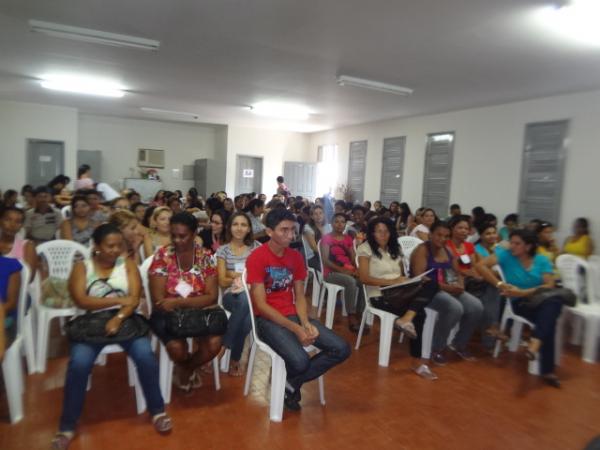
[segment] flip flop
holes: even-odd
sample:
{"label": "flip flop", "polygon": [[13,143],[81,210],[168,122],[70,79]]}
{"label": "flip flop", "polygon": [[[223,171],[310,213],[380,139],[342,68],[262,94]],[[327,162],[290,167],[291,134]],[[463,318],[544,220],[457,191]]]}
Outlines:
{"label": "flip flop", "polygon": [[74,437],[74,432],[57,432],[54,437],[51,443],[51,450],[66,450],[69,446]]}
{"label": "flip flop", "polygon": [[402,323],[394,322],[394,329],[405,334],[409,339],[415,339],[417,338],[417,334],[413,324],[414,323],[410,322]]}

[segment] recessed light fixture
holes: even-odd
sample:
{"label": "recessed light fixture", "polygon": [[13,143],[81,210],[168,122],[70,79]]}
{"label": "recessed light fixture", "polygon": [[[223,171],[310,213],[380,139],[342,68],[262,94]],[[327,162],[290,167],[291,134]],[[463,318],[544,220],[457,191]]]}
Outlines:
{"label": "recessed light fixture", "polygon": [[404,96],[412,95],[413,91],[412,89],[405,87],[381,82],[344,75],[338,76],[336,81],[339,86],[349,86],[369,89],[392,94]]}
{"label": "recessed light fixture", "polygon": [[96,78],[71,75],[50,74],[48,75],[43,75],[40,82],[42,87],[49,89],[67,92],[99,96],[118,98],[123,97],[126,89],[116,82],[109,80]]}
{"label": "recessed light fixture", "polygon": [[288,103],[268,101],[263,101],[250,106],[249,109],[254,113],[260,115],[279,119],[292,120],[307,120],[311,113],[309,109],[304,106]]}
{"label": "recessed light fixture", "polygon": [[124,47],[153,51],[157,51],[160,45],[160,41],[120,34],[119,34],[55,23],[36,20],[29,20],[30,30],[33,32],[37,32],[52,36],[87,42],[113,46]]}
{"label": "recessed light fixture", "polygon": [[174,115],[185,116],[190,117],[194,119],[198,119],[198,114],[190,112],[178,111],[169,110],[147,107],[141,107],[140,110],[149,113],[167,115]]}
{"label": "recessed light fixture", "polygon": [[537,11],[536,18],[553,33],[559,33],[564,35],[568,39],[572,39],[584,43],[594,45],[600,45],[600,27],[598,27],[598,19],[600,16],[600,2],[597,0],[573,0],[567,3],[563,2],[560,4],[549,6]]}

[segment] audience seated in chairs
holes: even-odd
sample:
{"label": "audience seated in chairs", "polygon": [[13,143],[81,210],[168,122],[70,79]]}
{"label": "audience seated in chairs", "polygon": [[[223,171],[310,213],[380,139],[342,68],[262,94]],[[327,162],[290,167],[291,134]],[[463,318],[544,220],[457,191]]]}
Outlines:
{"label": "audience seated in chairs", "polygon": [[575,220],[573,226],[573,235],[567,238],[563,246],[562,253],[571,254],[586,259],[594,252],[594,244],[592,238],[590,237],[589,222],[586,218],[580,217]]}
{"label": "audience seated in chairs", "polygon": [[482,340],[484,346],[491,352],[494,348],[496,339],[508,340],[506,336],[499,331],[500,309],[500,296],[498,290],[486,282],[476,269],[476,265],[480,258],[476,252],[473,244],[466,241],[470,227],[470,217],[465,215],[459,215],[451,218],[448,223],[451,231],[451,236],[446,245],[457,262],[459,271],[464,280],[465,291],[478,298],[483,304],[482,330],[484,334]]}
{"label": "audience seated in chairs", "polygon": [[[92,313],[109,308],[118,309],[118,314],[106,322],[106,332],[108,336],[116,334],[125,319],[135,312],[140,296],[140,275],[136,264],[122,257],[123,237],[117,228],[109,224],[103,224],[94,231],[93,237],[94,251],[89,259],[75,263],[69,279],[69,288],[73,299],[78,307]],[[58,431],[52,442],[52,449],[67,449],[74,437],[77,422],[82,412],[88,379],[96,358],[105,345],[81,341],[73,342],[70,347],[70,357],[65,380],[63,408]],[[155,429],[160,433],[165,433],[171,430],[171,419],[166,415],[159,385],[159,369],[148,338],[144,336],[118,342],[133,360],[136,366],[138,375]],[[121,291],[124,296],[99,296],[92,286],[99,280],[108,283],[112,289]]]}
{"label": "audience seated in chairs", "polygon": [[217,260],[217,268],[219,285],[223,290],[222,304],[231,313],[228,324],[226,333],[223,337],[223,347],[231,350],[229,374],[233,376],[243,376],[243,369],[240,362],[246,337],[251,330],[252,325],[249,315],[249,308],[241,280],[246,261],[251,252],[261,245],[252,239],[252,230],[250,220],[244,212],[235,212],[228,220],[225,231],[227,243],[220,246],[216,252]]}
{"label": "audience seated in chairs", "polygon": [[394,328],[403,333],[411,339],[410,346],[410,353],[413,359],[413,370],[419,375],[425,378],[432,379],[437,378],[425,363],[421,361],[422,334],[425,317],[424,309],[431,297],[430,289],[425,286],[411,299],[399,302],[391,298],[385,298],[380,287],[394,285],[405,281],[409,278],[403,272],[403,266],[402,256],[395,227],[390,221],[382,217],[378,217],[370,220],[367,235],[367,240],[357,248],[360,280],[364,283],[372,306],[399,316],[395,321]]}
{"label": "audience seated in chairs", "polygon": [[265,208],[265,204],[263,200],[258,199],[250,200],[244,210],[248,215],[252,223],[252,227],[253,239],[263,242],[266,241],[267,235],[266,237],[265,225],[262,223],[261,218],[264,212]]}
{"label": "audience seated in chairs", "polygon": [[451,330],[459,323],[459,329],[450,346],[453,351],[464,360],[472,361],[475,359],[466,348],[472,334],[480,323],[483,311],[483,307],[480,300],[465,291],[463,277],[460,272],[458,262],[445,246],[450,236],[448,225],[438,220],[430,228],[430,240],[419,245],[413,252],[411,256],[411,275],[416,276],[433,269],[429,276],[436,292],[428,306],[438,312],[438,320],[436,324],[433,338],[431,359],[435,365],[444,366],[447,362],[444,352]]}
{"label": "audience seated in chairs", "polygon": [[410,232],[410,236],[419,238],[423,241],[429,240],[430,228],[435,221],[438,220],[436,214],[434,210],[430,208],[425,208],[422,212],[420,216],[420,223]]}
{"label": "audience seated in chairs", "polygon": [[130,211],[122,209],[112,214],[108,222],[118,228],[123,235],[124,247],[124,256],[131,260],[139,266],[143,262],[140,253],[140,249],[143,242],[143,236],[140,232],[140,225],[136,216]]}
{"label": "audience seated in chairs", "polygon": [[152,330],[165,346],[169,356],[175,364],[174,383],[177,387],[187,392],[191,389],[201,387],[199,368],[204,364],[213,360],[221,350],[221,336],[209,336],[195,339],[196,349],[190,351],[186,339],[177,338],[168,332],[166,324],[166,314],[176,309],[195,308],[208,308],[217,304],[218,292],[216,268],[209,253],[195,240],[197,225],[196,219],[190,213],[182,212],[171,217],[170,224],[172,243],[159,248],[155,254],[149,270],[149,284],[153,307],[150,323]]}
{"label": "audience seated in chairs", "polygon": [[0,213],[0,255],[25,261],[29,267],[31,272],[31,278],[29,281],[33,280],[36,272],[38,260],[33,241],[19,237],[19,231],[22,229],[24,220],[24,211],[15,207],[4,207]]}
{"label": "audience seated in chairs", "polygon": [[504,226],[499,230],[499,241],[508,241],[510,238],[510,233],[514,230],[519,228],[518,215],[514,213],[506,215],[503,221]]}
{"label": "audience seated in chairs", "polygon": [[480,237],[479,242],[476,243],[475,248],[476,253],[481,257],[484,258],[494,253],[497,245],[498,245],[498,239],[497,228],[494,224],[483,223],[478,230],[478,233]]}
{"label": "audience seated in chairs", "polygon": [[171,237],[170,220],[173,214],[169,208],[165,206],[154,208],[150,221],[150,232],[144,237],[144,254],[148,256],[153,254],[157,249],[171,243]]}
{"label": "audience seated in chairs", "polygon": [[553,226],[550,222],[540,221],[536,226],[534,230],[536,232],[538,243],[537,252],[542,255],[547,257],[554,266],[556,258],[559,254],[559,249],[556,243]]}
{"label": "audience seated in chairs", "polygon": [[400,203],[400,207],[398,219],[396,222],[396,228],[400,236],[405,235],[409,233],[414,227],[414,218],[411,211],[409,205],[405,202]]}
{"label": "audience seated in chairs", "polygon": [[306,247],[306,258],[308,266],[318,271],[322,271],[321,263],[319,260],[317,244],[325,234],[331,233],[331,225],[326,221],[324,209],[320,206],[314,206],[311,212],[309,223],[305,224],[303,231],[303,238],[308,245]]}
{"label": "audience seated in chairs", "polygon": [[102,205],[102,198],[101,193],[93,189],[90,189],[79,192],[85,196],[90,207],[90,219],[97,223],[102,223],[106,222],[109,216],[109,210]]}
{"label": "audience seated in chairs", "polygon": [[76,195],[72,197],[71,206],[71,218],[64,220],[60,226],[60,238],[62,239],[74,241],[86,246],[88,245],[94,230],[99,224],[90,218],[90,209],[89,204],[85,196],[80,195]]}
{"label": "audience seated in chairs", "polygon": [[26,237],[33,240],[36,244],[49,241],[55,239],[56,232],[61,224],[62,218],[61,211],[51,206],[51,189],[45,186],[42,186],[35,189],[34,193],[36,207],[25,212],[25,220],[24,224]]}
{"label": "audience seated in chairs", "polygon": [[213,253],[217,251],[219,247],[225,243],[226,239],[226,232],[225,228],[229,214],[225,210],[221,209],[211,213],[210,220],[210,226],[202,230],[199,235],[202,242],[203,247]]}
{"label": "audience seated in chairs", "polygon": [[[547,257],[537,253],[537,237],[535,233],[529,230],[514,230],[510,236],[510,250],[498,247],[495,253],[481,261],[478,265],[479,271],[488,282],[500,290],[501,294],[510,298],[515,313],[524,317],[534,323],[535,327],[526,352],[528,359],[533,360],[540,356],[540,374],[548,384],[559,388],[560,382],[554,373],[555,359],[555,339],[556,323],[562,309],[562,299],[557,296],[548,298],[534,307],[528,307],[526,300],[534,295],[539,287],[554,288],[555,284],[552,265]],[[489,269],[498,263],[505,277],[506,282],[502,281]]]}
{"label": "audience seated in chairs", "polygon": [[[348,315],[348,325],[350,330],[355,333],[359,331],[361,314],[364,303],[362,284],[358,281],[359,276],[355,261],[355,255],[352,236],[344,233],[346,226],[346,216],[341,213],[335,213],[333,217],[333,231],[323,236],[320,242],[321,249],[324,281],[344,287],[345,304]],[[331,298],[326,301],[333,301]]]}
{"label": "audience seated in chairs", "polygon": [[[268,213],[266,219],[267,233],[271,239],[250,254],[246,262],[247,276],[247,283],[251,285],[251,294],[256,316],[256,327],[260,338],[276,352],[285,362],[287,374],[286,391],[283,404],[290,410],[299,410],[303,383],[317,378],[349,357],[351,352],[348,344],[331,330],[316,320],[308,318],[308,303],[304,295],[304,280],[307,274],[306,268],[300,253],[288,247],[294,236],[294,215],[289,211],[277,208]],[[305,351],[303,347],[313,345],[322,351],[311,357]]]}

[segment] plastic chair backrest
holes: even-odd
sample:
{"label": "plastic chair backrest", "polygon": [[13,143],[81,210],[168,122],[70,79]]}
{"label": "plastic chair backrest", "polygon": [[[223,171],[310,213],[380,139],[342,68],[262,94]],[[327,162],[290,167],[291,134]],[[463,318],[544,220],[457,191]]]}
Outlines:
{"label": "plastic chair backrest", "polygon": [[142,264],[139,267],[140,276],[141,276],[142,285],[145,296],[148,312],[149,316],[152,312],[152,304],[149,286],[149,279],[148,272],[150,267],[153,260],[153,255],[144,260]]}
{"label": "plastic chair backrest", "polygon": [[247,271],[245,268],[242,274],[242,282],[249,308],[249,314],[251,319],[253,340],[258,344],[263,342],[260,340],[256,331],[255,316],[254,316],[252,300],[246,278],[247,278]]}
{"label": "plastic chair backrest", "polygon": [[587,261],[579,257],[568,254],[562,254],[557,257],[555,264],[560,274],[562,283],[564,287],[572,290],[577,296],[578,300],[582,300],[582,294],[584,290],[583,279],[582,275],[584,270],[586,274],[589,273],[589,267]]}
{"label": "plastic chair backrest", "polygon": [[21,279],[20,288],[17,306],[17,334],[22,334],[22,328],[24,323],[25,317],[27,311],[28,297],[28,287],[30,275],[30,269],[28,265],[23,261],[19,260],[22,266],[20,273]]}
{"label": "plastic chair backrest", "polygon": [[320,239],[317,243],[318,254],[319,262],[321,269],[322,274],[323,272],[324,266],[322,256],[322,252],[321,241]]}
{"label": "plastic chair backrest", "polygon": [[67,205],[62,208],[61,209],[61,214],[63,218],[63,219],[67,219],[71,218],[71,205]]}
{"label": "plastic chair backrest", "polygon": [[42,255],[45,259],[48,265],[49,276],[56,277],[62,279],[68,279],[73,265],[73,260],[76,252],[79,252],[86,260],[89,256],[89,249],[82,245],[76,242],[68,240],[56,240],[39,244],[36,249],[38,255]]}
{"label": "plastic chair backrest", "polygon": [[424,241],[416,237],[407,236],[403,236],[398,238],[398,242],[401,248],[403,257],[410,261],[410,256],[413,250]]}

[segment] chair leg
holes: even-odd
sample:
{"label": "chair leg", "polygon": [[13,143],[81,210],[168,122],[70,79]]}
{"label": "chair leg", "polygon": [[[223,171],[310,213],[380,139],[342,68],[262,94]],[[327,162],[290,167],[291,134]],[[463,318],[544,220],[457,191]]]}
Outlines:
{"label": "chair leg", "polygon": [[571,325],[572,329],[570,343],[573,345],[582,345],[582,337],[583,319],[579,316],[575,315],[571,315]]}
{"label": "chair leg", "polygon": [[[325,300],[325,295],[327,290],[324,282],[320,289],[320,292],[318,306],[317,317],[320,318],[322,313],[323,303]],[[329,297],[329,292],[327,292],[327,302],[331,301]]]}
{"label": "chair leg", "polygon": [[434,331],[438,312],[431,309],[426,309],[426,318],[423,329],[422,340],[422,358],[429,359],[431,355],[431,351]]}
{"label": "chair leg", "polygon": [[598,349],[598,343],[600,324],[600,318],[596,317],[587,317],[585,324],[584,342],[583,351],[583,360],[589,363],[593,363],[596,362],[597,353]]}
{"label": "chair leg", "polygon": [[247,370],[245,383],[244,390],[244,396],[248,396],[251,381],[253,372],[253,368],[257,349],[257,346],[255,342],[253,342],[250,351]]}
{"label": "chair leg", "polygon": [[217,391],[221,389],[220,378],[219,360],[218,357],[214,357],[212,361],[213,369],[213,373],[215,389]]}
{"label": "chair leg", "polygon": [[47,359],[47,350],[49,343],[49,325],[50,319],[46,313],[42,311],[39,311],[38,316],[38,341],[37,345],[38,353],[37,357],[38,359],[37,364],[38,368],[38,372],[45,373],[46,369]]}
{"label": "chair leg", "polygon": [[165,403],[170,403],[171,395],[171,389],[173,366],[173,362],[171,361],[164,345],[161,342],[160,346],[159,359],[159,383],[163,398]]}
{"label": "chair leg", "polygon": [[523,323],[517,320],[513,320],[511,331],[511,337],[509,343],[509,350],[512,352],[516,352],[518,349],[521,337],[522,331]]}
{"label": "chair leg", "polygon": [[360,326],[356,342],[355,349],[358,350],[360,345],[365,325],[368,312],[368,306],[363,312]]}
{"label": "chair leg", "polygon": [[24,324],[23,337],[24,343],[23,347],[25,351],[26,360],[27,364],[27,371],[29,375],[34,374],[37,370],[35,355],[34,340],[33,331],[32,318],[30,314],[25,316]]}
{"label": "chair leg", "polygon": [[220,364],[220,368],[221,372],[223,372],[227,373],[229,370],[231,351],[230,349],[226,349],[226,350],[221,358]]}
{"label": "chair leg", "polygon": [[381,320],[381,324],[379,348],[379,365],[383,367],[388,367],[389,363],[391,344],[393,329],[394,318],[392,317],[384,316]]}
{"label": "chair leg", "polygon": [[324,377],[322,376],[321,375],[318,379],[319,393],[320,397],[320,401],[321,405],[325,405],[326,404],[324,386]]}
{"label": "chair leg", "polygon": [[333,325],[337,295],[337,289],[332,286],[327,286],[327,297],[326,314],[325,327],[332,329]]}
{"label": "chair leg", "polygon": [[143,413],[147,408],[147,406],[142,387],[137,372],[137,368],[132,360],[128,357],[127,359],[128,371],[130,378],[131,376],[130,384],[133,383],[136,400],[136,409],[138,415]]}
{"label": "chair leg", "polygon": [[16,423],[23,419],[23,411],[22,386],[23,380],[19,378],[23,376],[20,364],[19,345],[17,342],[17,348],[9,348],[6,353],[4,361],[2,363],[2,368],[5,384],[11,423]]}
{"label": "chair leg", "polygon": [[317,278],[316,273],[313,273],[312,290],[312,306],[314,307],[318,307],[319,303],[320,293],[320,286]]}
{"label": "chair leg", "polygon": [[[501,340],[496,340],[493,357],[498,358],[502,345],[503,345]],[[507,317],[503,316],[501,322],[500,329],[503,333],[506,329]]]}
{"label": "chair leg", "polygon": [[285,391],[286,371],[284,360],[278,356],[272,356],[271,379],[271,387],[270,410],[270,420],[274,422],[281,422],[283,417],[283,407]]}

